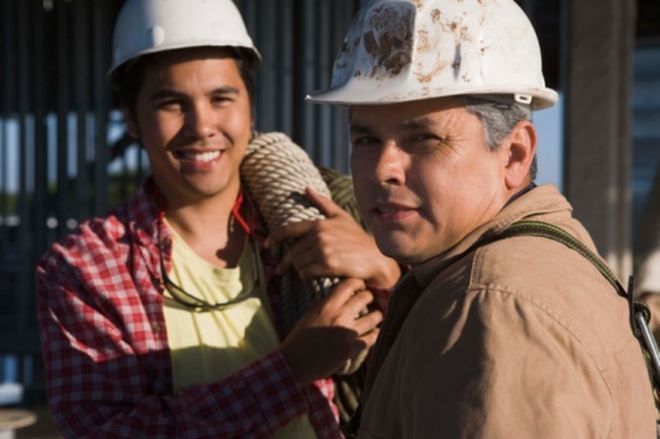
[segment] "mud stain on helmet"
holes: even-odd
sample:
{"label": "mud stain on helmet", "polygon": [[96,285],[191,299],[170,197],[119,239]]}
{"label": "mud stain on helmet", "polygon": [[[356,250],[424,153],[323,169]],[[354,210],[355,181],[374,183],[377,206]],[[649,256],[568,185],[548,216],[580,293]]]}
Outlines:
{"label": "mud stain on helmet", "polygon": [[462,19],[459,21],[453,20],[445,23],[441,23],[441,27],[446,31],[454,34],[459,40],[468,42],[473,40],[473,37],[469,30],[468,26],[462,23]]}
{"label": "mud stain on helmet", "polygon": [[383,75],[396,76],[411,63],[413,42],[414,12],[410,9],[388,7],[384,5],[375,9],[368,17],[367,29],[363,35],[363,42],[366,52],[375,59],[371,73],[372,78]]}
{"label": "mud stain on helmet", "polygon": [[419,83],[428,83],[432,81],[434,77],[448,66],[448,62],[443,62],[445,63],[440,63],[436,64],[432,70],[424,73],[420,72],[414,73]]}
{"label": "mud stain on helmet", "polygon": [[416,47],[416,51],[422,53],[432,51],[433,47],[429,39],[429,32],[425,29],[419,29],[417,32]]}

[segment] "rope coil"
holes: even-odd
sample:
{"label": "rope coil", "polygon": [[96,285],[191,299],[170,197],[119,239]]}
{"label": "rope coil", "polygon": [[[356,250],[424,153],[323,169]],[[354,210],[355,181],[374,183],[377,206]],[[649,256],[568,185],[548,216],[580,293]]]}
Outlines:
{"label": "rope coil", "polygon": [[[249,145],[241,165],[241,176],[248,190],[257,204],[260,212],[270,230],[301,221],[313,221],[325,219],[324,215],[315,207],[305,195],[305,189],[310,186],[320,194],[332,199],[331,193],[322,176],[305,151],[282,133],[257,134]],[[292,273],[283,276],[282,295],[282,312],[286,333],[290,330],[310,305],[327,296],[332,287],[341,279],[324,277],[312,279],[308,286],[311,291],[299,291]],[[357,370],[366,356],[366,350],[357,357],[350,360],[335,373],[349,374]]]}

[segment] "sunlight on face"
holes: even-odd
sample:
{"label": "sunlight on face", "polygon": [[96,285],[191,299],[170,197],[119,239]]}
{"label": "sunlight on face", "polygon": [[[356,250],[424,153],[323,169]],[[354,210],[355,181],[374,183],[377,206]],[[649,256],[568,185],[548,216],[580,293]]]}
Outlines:
{"label": "sunlight on face", "polygon": [[403,263],[416,264],[448,250],[473,230],[493,218],[505,203],[508,197],[504,179],[505,158],[500,151],[490,152],[485,144],[483,126],[479,119],[463,108],[460,100],[447,98],[374,106],[354,106],[351,113],[352,172],[357,200],[364,219],[375,237],[381,251]]}
{"label": "sunlight on face", "polygon": [[240,187],[239,166],[248,144],[251,131],[251,117],[249,96],[235,59],[230,57],[222,49],[202,48],[194,50],[164,52],[153,58],[144,73],[143,85],[137,97],[133,129],[148,153],[155,180],[170,204],[179,205],[214,197],[225,197],[232,203]]}

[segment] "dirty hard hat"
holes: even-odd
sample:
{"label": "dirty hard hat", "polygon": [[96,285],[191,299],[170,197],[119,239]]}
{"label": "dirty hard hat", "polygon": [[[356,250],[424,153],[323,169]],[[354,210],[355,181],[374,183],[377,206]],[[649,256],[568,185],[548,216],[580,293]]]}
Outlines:
{"label": "dirty hard hat", "polygon": [[112,65],[108,74],[111,79],[126,64],[144,55],[168,50],[207,46],[232,47],[245,50],[254,62],[260,61],[260,55],[247,32],[245,25],[239,11],[231,0],[127,0],[119,14],[115,26],[114,32]]}
{"label": "dirty hard hat", "polygon": [[530,104],[533,109],[550,108],[557,100],[557,93],[546,87],[542,72],[540,47],[534,30],[523,10],[512,0],[371,0],[361,9],[351,27],[335,62],[331,84],[328,90],[313,93],[306,98],[312,102],[354,105],[359,104],[382,104],[461,95],[512,95],[518,103]]}

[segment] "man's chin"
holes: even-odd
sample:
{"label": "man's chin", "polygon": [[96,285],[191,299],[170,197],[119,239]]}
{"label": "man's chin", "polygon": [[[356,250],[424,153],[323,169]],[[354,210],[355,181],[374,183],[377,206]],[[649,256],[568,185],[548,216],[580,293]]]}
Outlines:
{"label": "man's chin", "polygon": [[423,261],[425,257],[412,245],[404,245],[401,243],[394,242],[390,240],[380,240],[376,238],[377,245],[380,251],[385,255],[395,260],[400,264],[405,265],[414,265]]}

